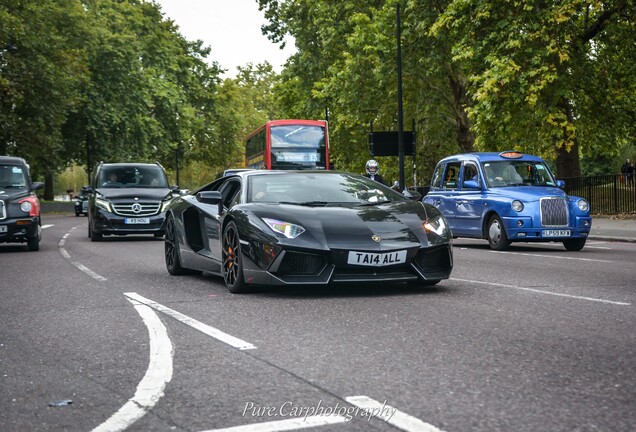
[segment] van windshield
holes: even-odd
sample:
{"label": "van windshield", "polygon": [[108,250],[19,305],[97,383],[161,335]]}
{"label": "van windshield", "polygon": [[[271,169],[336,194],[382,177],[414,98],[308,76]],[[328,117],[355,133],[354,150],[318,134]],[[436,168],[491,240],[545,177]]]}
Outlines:
{"label": "van windshield", "polygon": [[109,166],[103,168],[100,172],[97,182],[98,187],[103,188],[168,188],[168,182],[164,172],[159,166]]}

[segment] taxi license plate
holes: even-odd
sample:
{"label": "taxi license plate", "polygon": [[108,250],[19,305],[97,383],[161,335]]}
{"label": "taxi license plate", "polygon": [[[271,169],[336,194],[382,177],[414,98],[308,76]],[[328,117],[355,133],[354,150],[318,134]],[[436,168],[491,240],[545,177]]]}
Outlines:
{"label": "taxi license plate", "polygon": [[125,224],[149,224],[150,222],[149,218],[126,218],[124,221]]}
{"label": "taxi license plate", "polygon": [[570,230],[543,230],[543,237],[569,237],[570,235]]}
{"label": "taxi license plate", "polygon": [[374,253],[349,251],[347,264],[369,266],[383,266],[399,264],[406,262],[407,251],[403,249],[402,251],[398,251],[383,253]]}
{"label": "taxi license plate", "polygon": [[3,225],[0,225],[0,233],[6,233],[7,231],[7,226]]}

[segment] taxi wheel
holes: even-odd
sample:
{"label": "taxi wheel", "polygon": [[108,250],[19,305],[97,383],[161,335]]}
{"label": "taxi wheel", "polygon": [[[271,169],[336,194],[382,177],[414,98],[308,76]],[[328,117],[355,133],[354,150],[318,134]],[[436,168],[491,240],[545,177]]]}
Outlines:
{"label": "taxi wheel", "polygon": [[39,243],[40,239],[37,237],[33,237],[35,238],[29,238],[27,241],[27,247],[29,251],[38,251],[39,249]]}
{"label": "taxi wheel", "polygon": [[579,239],[572,239],[564,240],[563,244],[567,251],[578,251],[582,250],[586,242],[586,238],[581,238]]}
{"label": "taxi wheel", "polygon": [[222,256],[223,276],[227,289],[232,293],[243,293],[248,291],[248,286],[245,282],[243,273],[242,254],[239,237],[238,229],[235,223],[231,220],[224,230],[222,244]]}
{"label": "taxi wheel", "polygon": [[491,249],[501,251],[507,249],[511,242],[509,241],[502,222],[500,218],[496,215],[493,215],[489,222],[488,229],[488,238],[489,244]]}

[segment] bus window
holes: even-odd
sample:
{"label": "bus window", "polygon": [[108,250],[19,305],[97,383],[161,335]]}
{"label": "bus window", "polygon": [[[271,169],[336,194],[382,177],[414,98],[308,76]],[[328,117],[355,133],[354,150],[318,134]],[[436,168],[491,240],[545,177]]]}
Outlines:
{"label": "bus window", "polygon": [[326,121],[298,120],[275,120],[267,123],[249,136],[246,141],[246,167],[251,168],[278,169],[329,169],[329,147],[327,125]]}

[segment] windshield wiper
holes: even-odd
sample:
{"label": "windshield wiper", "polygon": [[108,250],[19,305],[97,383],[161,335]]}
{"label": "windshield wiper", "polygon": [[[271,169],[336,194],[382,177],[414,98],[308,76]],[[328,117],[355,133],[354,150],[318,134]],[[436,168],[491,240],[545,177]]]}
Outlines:
{"label": "windshield wiper", "polygon": [[385,201],[367,202],[363,202],[358,205],[360,206],[373,206],[385,204],[391,202],[391,200],[387,200]]}
{"label": "windshield wiper", "polygon": [[278,203],[281,204],[295,205],[304,206],[314,207],[323,206],[327,206],[329,203],[325,201],[314,201],[298,202],[294,202],[282,201]]}

